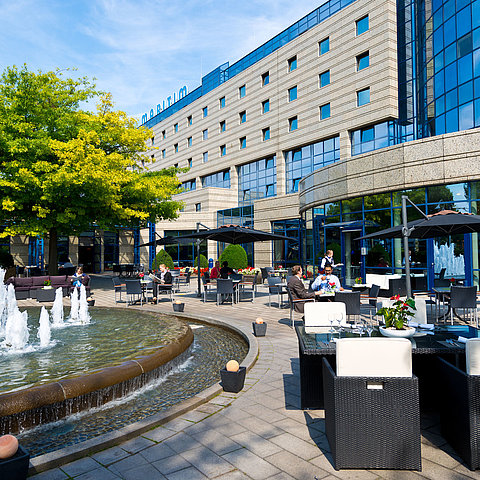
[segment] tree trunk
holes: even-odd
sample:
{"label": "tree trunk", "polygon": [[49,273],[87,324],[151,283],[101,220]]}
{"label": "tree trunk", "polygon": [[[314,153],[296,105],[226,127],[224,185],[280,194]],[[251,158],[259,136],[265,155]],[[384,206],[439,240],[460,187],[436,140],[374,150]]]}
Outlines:
{"label": "tree trunk", "polygon": [[49,245],[48,252],[49,250],[48,263],[48,275],[58,275],[57,249],[58,231],[53,227],[49,232]]}

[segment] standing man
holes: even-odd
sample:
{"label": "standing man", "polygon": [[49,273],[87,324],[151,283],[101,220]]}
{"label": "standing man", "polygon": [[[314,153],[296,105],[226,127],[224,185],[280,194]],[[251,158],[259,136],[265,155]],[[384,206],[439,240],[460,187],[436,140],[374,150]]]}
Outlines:
{"label": "standing man", "polygon": [[341,286],[340,281],[337,276],[332,274],[332,266],[327,265],[324,270],[324,274],[319,274],[311,286],[312,290],[322,292],[331,290],[328,285],[334,283],[336,288],[341,291],[345,290]]}
{"label": "standing man", "polygon": [[[292,275],[288,281],[287,286],[291,293],[294,300],[300,299],[304,299],[315,298],[315,294],[316,295],[320,294],[320,292],[309,292],[305,287],[301,279],[302,275],[302,269],[300,265],[296,265],[292,267]],[[295,311],[300,313],[304,313],[304,302],[295,302],[294,305]]]}

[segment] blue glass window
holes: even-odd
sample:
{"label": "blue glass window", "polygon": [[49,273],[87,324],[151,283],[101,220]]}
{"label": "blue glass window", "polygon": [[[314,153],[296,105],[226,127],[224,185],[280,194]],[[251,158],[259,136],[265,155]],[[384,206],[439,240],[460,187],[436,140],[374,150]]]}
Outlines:
{"label": "blue glass window", "polygon": [[220,145],[220,156],[225,156],[226,154],[226,145],[222,145],[221,147]]}
{"label": "blue glass window", "polygon": [[246,93],[246,85],[242,85],[239,89],[239,97],[241,98],[245,97]]}
{"label": "blue glass window", "polygon": [[320,108],[320,120],[322,120],[330,117],[330,103],[323,105]]}
{"label": "blue glass window", "polygon": [[356,21],[356,34],[357,36],[369,30],[369,19],[368,15]]}
{"label": "blue glass window", "polygon": [[470,6],[468,6],[456,14],[456,22],[457,38],[459,38],[471,31],[472,27],[472,20]]}
{"label": "blue glass window", "polygon": [[449,45],[456,40],[456,34],[455,17],[453,17],[444,23],[444,43],[447,47]]}
{"label": "blue glass window", "polygon": [[276,194],[276,156],[266,158],[243,165],[238,168],[238,181],[239,195],[238,200],[240,205],[247,205],[251,204],[256,200],[261,198],[275,196]]}
{"label": "blue glass window", "polygon": [[269,84],[269,72],[264,72],[266,73],[262,74],[262,86],[265,86]]}
{"label": "blue glass window", "polygon": [[207,163],[208,161],[208,152],[204,152],[203,155],[203,163]]}
{"label": "blue glass window", "polygon": [[456,63],[453,63],[445,68],[445,90],[448,91],[453,88],[457,86],[457,67]]}
{"label": "blue glass window", "polygon": [[244,112],[240,112],[239,117],[240,118],[240,122],[241,124],[246,122],[246,111],[242,111]]}
{"label": "blue glass window", "polygon": [[269,112],[269,99],[268,99],[263,102],[262,103],[262,113],[264,114],[268,112]]}
{"label": "blue glass window", "polygon": [[192,115],[191,115],[187,117],[187,125],[190,126],[192,125]]}
{"label": "blue glass window", "polygon": [[323,40],[319,42],[319,55],[322,55],[328,52],[329,50],[329,37],[328,37]]}
{"label": "blue glass window", "polygon": [[263,141],[269,140],[270,138],[270,129],[269,127],[262,129],[262,133]]}
{"label": "blue glass window", "polygon": [[204,107],[203,110],[203,117],[207,117],[208,115],[208,107]]}
{"label": "blue glass window", "polygon": [[165,158],[166,156],[166,151],[164,148],[161,153],[162,153],[162,158]]}
{"label": "blue glass window", "polygon": [[396,132],[396,123],[392,121],[378,123],[376,125],[364,128],[353,131],[351,135],[352,151],[352,156],[371,151],[398,143]]}
{"label": "blue glass window", "polygon": [[288,71],[290,72],[294,70],[296,70],[297,66],[297,57],[295,56],[288,60]]}
{"label": "blue glass window", "polygon": [[219,108],[221,109],[225,107],[225,97],[223,97],[219,99]]}
{"label": "blue glass window", "polygon": [[472,60],[472,54],[468,54],[458,60],[458,84],[461,84],[472,79],[473,78],[472,65],[473,61]]}
{"label": "blue glass window", "polygon": [[465,103],[469,102],[473,100],[473,82],[471,81],[461,85],[458,89],[458,103],[461,105]]}
{"label": "blue glass window", "polygon": [[242,149],[246,148],[246,137],[243,137],[239,139],[240,149]]}
{"label": "blue glass window", "polygon": [[369,66],[369,52],[366,52],[362,54],[357,56],[357,71],[359,71]]}
{"label": "blue glass window", "polygon": [[362,106],[367,104],[370,103],[370,88],[366,88],[357,92],[357,106]]}
{"label": "blue glass window", "polygon": [[162,133],[162,137],[165,141],[166,137],[166,130],[163,130]]}
{"label": "blue glass window", "polygon": [[297,86],[294,86],[288,90],[288,93],[289,101],[293,101],[297,99]]}
{"label": "blue glass window", "polygon": [[457,40],[457,57],[460,58],[466,55],[471,52],[473,48],[472,35],[473,34],[469,33],[466,35]]}
{"label": "blue glass window", "polygon": [[330,71],[328,70],[319,75],[319,84],[320,88],[321,88],[329,84],[330,84]]}
{"label": "blue glass window", "polygon": [[187,142],[187,146],[190,147],[192,146],[192,137],[188,137]]}
{"label": "blue glass window", "polygon": [[174,124],[174,133],[177,133],[178,131],[178,123]]}
{"label": "blue glass window", "polygon": [[446,118],[446,133],[449,133],[458,131],[458,111],[456,108],[447,112],[445,116]]}
{"label": "blue glass window", "polygon": [[196,181],[194,178],[193,180],[187,181],[182,183],[181,186],[182,189],[187,192],[189,191],[196,190]]}
{"label": "blue glass window", "polygon": [[474,127],[474,121],[473,102],[471,102],[466,104],[459,107],[459,130],[464,130],[469,129]]}
{"label": "blue glass window", "polygon": [[193,163],[193,159],[191,158],[189,159],[188,160],[188,167],[191,168],[192,168]]}
{"label": "blue glass window", "polygon": [[298,119],[296,115],[295,117],[293,117],[288,120],[289,124],[289,131],[293,131],[297,129],[298,127]]}
{"label": "blue glass window", "polygon": [[174,152],[177,153],[178,153],[178,144],[174,144]]}
{"label": "blue glass window", "polygon": [[226,121],[224,120],[225,121],[221,121],[219,125],[220,129],[220,132],[224,132],[226,129]]}
{"label": "blue glass window", "polygon": [[208,138],[208,129],[204,129],[206,130],[203,130],[202,135],[203,140],[207,140]]}

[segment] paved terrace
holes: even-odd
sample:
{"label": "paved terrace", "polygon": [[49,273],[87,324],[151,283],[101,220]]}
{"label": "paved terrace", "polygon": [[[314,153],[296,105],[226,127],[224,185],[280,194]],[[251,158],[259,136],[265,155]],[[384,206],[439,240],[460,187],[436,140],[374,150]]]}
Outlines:
{"label": "paved terrace", "polygon": [[[243,301],[233,308],[227,304],[217,307],[214,302],[203,304],[194,294],[195,281],[189,290],[184,286],[185,313],[228,323],[249,334],[252,342],[254,357],[258,347],[258,359],[247,375],[245,387],[238,395],[222,392],[199,406],[128,440],[117,439],[112,446],[102,451],[88,453],[82,458],[39,473],[31,477],[37,480],[90,479],[100,480],[121,479],[133,480],[180,479],[256,480],[319,479],[455,479],[480,478],[480,473],[470,472],[440,435],[437,419],[432,416],[422,418],[422,472],[378,470],[334,470],[324,430],[324,410],[300,410],[298,348],[296,335],[289,325],[288,309],[268,308],[267,288],[262,286],[254,303]],[[97,306],[115,306],[111,277],[95,275],[92,281]],[[260,315],[268,324],[267,336],[257,339],[251,336],[251,322]],[[171,304],[165,300],[161,304],[127,307],[168,313],[172,312]],[[36,302],[22,301],[20,306]],[[216,384],[210,392],[218,392]],[[48,463],[38,468],[44,470]],[[117,307],[127,308],[123,303]]]}

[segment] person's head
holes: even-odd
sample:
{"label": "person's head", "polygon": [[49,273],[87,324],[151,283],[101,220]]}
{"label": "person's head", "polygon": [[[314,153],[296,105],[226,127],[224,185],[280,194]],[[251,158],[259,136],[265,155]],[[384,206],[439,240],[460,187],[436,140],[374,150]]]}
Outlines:
{"label": "person's head", "polygon": [[296,265],[292,267],[292,275],[301,275],[302,273],[302,267],[300,265]]}
{"label": "person's head", "polygon": [[219,260],[215,261],[215,266],[217,269],[220,265],[220,262],[218,261]]}
{"label": "person's head", "polygon": [[228,261],[224,261],[222,265],[224,267],[228,267]]}
{"label": "person's head", "polygon": [[83,267],[79,266],[76,271],[77,275],[79,275],[83,274]]}
{"label": "person's head", "polygon": [[165,264],[160,264],[159,267],[160,271],[163,272],[167,271],[167,268]]}
{"label": "person's head", "polygon": [[324,269],[325,276],[326,275],[331,275],[332,273],[332,269],[331,265],[326,265]]}
{"label": "person's head", "polygon": [[333,250],[327,250],[326,252],[326,256],[331,257],[333,256]]}

